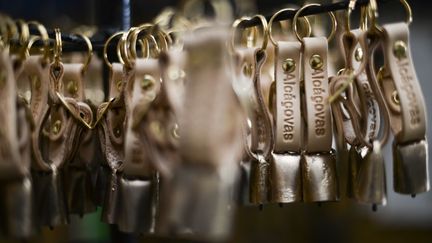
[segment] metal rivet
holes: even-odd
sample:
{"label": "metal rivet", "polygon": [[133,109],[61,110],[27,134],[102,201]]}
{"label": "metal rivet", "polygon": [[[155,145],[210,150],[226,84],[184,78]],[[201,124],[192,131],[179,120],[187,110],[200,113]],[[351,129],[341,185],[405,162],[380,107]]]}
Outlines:
{"label": "metal rivet", "polygon": [[52,131],[54,134],[58,134],[59,133],[61,129],[62,123],[60,120],[56,120],[52,126]]}
{"label": "metal rivet", "polygon": [[393,50],[394,55],[399,59],[404,58],[406,57],[407,47],[406,43],[403,41],[399,40],[394,43]]}
{"label": "metal rivet", "polygon": [[245,76],[250,77],[252,76],[253,68],[252,64],[246,63],[245,63],[243,67],[242,71]]}
{"label": "metal rivet", "polygon": [[176,66],[170,66],[168,70],[168,76],[170,80],[176,80],[183,79],[185,76],[185,72],[183,70]]}
{"label": "metal rivet", "polygon": [[174,128],[172,129],[172,133],[173,137],[177,139],[180,138],[179,133],[179,128],[178,124],[175,124]]}
{"label": "metal rivet", "polygon": [[141,81],[141,87],[143,90],[147,90],[151,88],[155,82],[155,78],[154,80],[153,76],[146,74]]}
{"label": "metal rivet", "polygon": [[285,72],[290,73],[294,71],[296,66],[296,62],[292,59],[290,58],[288,58],[284,60],[282,64],[282,67]]}
{"label": "metal rivet", "polygon": [[121,91],[122,85],[122,80],[118,80],[116,83],[116,87],[118,91]]}
{"label": "metal rivet", "polygon": [[324,64],[321,56],[317,54],[316,54],[311,57],[309,62],[311,67],[315,70],[318,69],[322,68],[323,64]]}
{"label": "metal rivet", "polygon": [[70,94],[76,94],[78,91],[78,87],[76,82],[74,81],[69,81],[67,85],[67,89]]}
{"label": "metal rivet", "polygon": [[395,104],[400,104],[399,96],[397,91],[396,90],[392,92],[392,99]]}
{"label": "metal rivet", "polygon": [[362,48],[360,48],[360,47],[356,49],[355,52],[354,57],[355,55],[355,59],[358,63],[359,62],[363,59],[363,53],[364,55]]}
{"label": "metal rivet", "polygon": [[31,83],[33,84],[36,89],[39,89],[41,85],[41,83],[39,77],[35,75],[31,75],[33,76],[30,76]]}
{"label": "metal rivet", "polygon": [[150,129],[151,133],[156,140],[162,141],[164,138],[164,131],[162,125],[157,121],[152,121],[150,124]]}

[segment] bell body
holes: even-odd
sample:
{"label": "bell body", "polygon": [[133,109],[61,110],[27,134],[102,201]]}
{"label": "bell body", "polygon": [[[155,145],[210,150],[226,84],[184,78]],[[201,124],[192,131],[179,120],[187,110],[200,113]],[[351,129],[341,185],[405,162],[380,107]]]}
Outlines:
{"label": "bell body", "polygon": [[268,202],[268,190],[269,168],[269,163],[261,156],[259,156],[258,159],[251,159],[250,186],[249,188],[250,192],[250,203],[255,205],[259,204],[263,204]]}
{"label": "bell body", "polygon": [[231,229],[234,201],[232,195],[233,185],[224,181],[218,171],[213,168],[188,165],[182,165],[176,169],[176,173],[166,186],[162,203],[163,207],[160,211],[161,217],[157,226],[157,232],[164,235],[175,236],[184,238],[205,239],[212,240],[216,239],[221,240],[229,236]]}
{"label": "bell body", "polygon": [[409,194],[413,195],[429,191],[430,187],[429,181],[428,164],[428,145],[426,140],[421,140],[421,141],[408,144],[400,145],[394,142],[393,145],[393,156],[394,164],[393,168],[394,172],[394,188],[395,192],[403,194]]}
{"label": "bell body", "polygon": [[33,193],[35,200],[34,208],[35,212],[35,218],[38,226],[46,226],[53,227],[66,224],[69,222],[68,211],[63,190],[62,173],[56,169],[53,169],[53,171],[49,173],[41,172],[33,172]]}
{"label": "bell body", "polygon": [[302,186],[301,159],[301,154],[289,153],[281,154],[273,153],[270,162],[270,180],[270,202],[277,203],[288,203],[293,202],[302,201]]}
{"label": "bell body", "polygon": [[111,224],[117,224],[118,220],[119,197],[120,196],[119,189],[119,185],[120,175],[114,171],[111,171],[110,175],[106,184],[106,186],[104,196],[104,203],[103,201],[101,220],[106,223]]}
{"label": "bell body", "polygon": [[238,201],[239,199],[239,204],[245,206],[251,206],[250,199],[250,186],[251,166],[251,162],[249,161],[242,161],[239,166],[239,170],[240,174],[239,179],[239,194]]}
{"label": "bell body", "polygon": [[359,202],[377,205],[386,205],[387,200],[386,185],[386,176],[384,158],[378,142],[374,141],[373,149],[368,152],[365,157],[361,163],[358,173],[356,187],[356,198]]}
{"label": "bell body", "polygon": [[302,175],[303,197],[304,202],[316,202],[337,201],[339,196],[338,193],[338,185],[336,169],[336,159],[334,151],[328,153],[310,154],[303,154],[302,171]]}
{"label": "bell body", "polygon": [[5,234],[9,237],[21,239],[27,238],[31,236],[34,232],[33,215],[32,192],[32,187],[31,178],[25,178],[4,183],[2,193],[4,196],[2,199],[3,213],[5,220],[3,223],[4,225]]}
{"label": "bell body", "polygon": [[120,178],[119,187],[120,195],[119,202],[118,225],[119,231],[130,233],[150,233],[154,232],[156,199],[157,181],[151,178],[147,179],[128,179],[124,177]]}
{"label": "bell body", "polygon": [[96,205],[94,201],[94,190],[92,180],[90,173],[86,168],[76,168],[69,166],[65,173],[65,190],[69,212],[69,213],[73,214],[77,214],[81,216],[85,214],[90,213],[96,211]]}

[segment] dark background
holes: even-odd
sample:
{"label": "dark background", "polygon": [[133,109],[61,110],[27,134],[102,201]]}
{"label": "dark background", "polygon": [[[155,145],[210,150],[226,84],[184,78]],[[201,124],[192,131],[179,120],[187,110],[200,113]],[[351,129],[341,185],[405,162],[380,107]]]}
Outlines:
{"label": "dark background", "polygon": [[[281,208],[275,205],[265,206],[261,212],[256,208],[240,208],[237,216],[235,233],[231,242],[241,243],[276,242],[413,242],[432,242],[432,193],[418,195],[415,199],[394,193],[392,189],[393,182],[391,161],[387,160],[388,206],[379,208],[377,212],[373,213],[369,206],[360,205],[343,198],[342,202],[325,204],[320,207],[309,204],[291,204]],[[67,30],[78,25],[95,25],[99,27],[111,27],[120,28],[122,24],[122,0],[0,0],[0,11],[16,19],[37,20],[49,27],[60,27]],[[420,80],[428,107],[432,107],[432,70],[431,66],[432,48],[432,1],[410,1],[414,15],[414,21],[411,26],[411,45],[417,72]],[[92,214],[83,219],[73,218],[72,223],[69,227],[60,227],[52,231],[47,229],[30,241],[34,242],[182,242],[172,240],[149,237],[138,237],[120,236],[105,225],[99,223],[98,214]],[[150,21],[166,6],[177,6],[180,1],[168,0],[131,0],[131,21],[132,25]],[[399,2],[392,0],[380,4],[380,22],[398,21],[405,19],[405,14]],[[302,5],[304,1],[260,0],[247,2],[252,7],[248,10],[265,14],[269,14],[289,3],[298,3]],[[386,149],[386,155],[390,154],[391,149],[389,145]],[[429,108],[428,120],[432,120],[431,112]]]}

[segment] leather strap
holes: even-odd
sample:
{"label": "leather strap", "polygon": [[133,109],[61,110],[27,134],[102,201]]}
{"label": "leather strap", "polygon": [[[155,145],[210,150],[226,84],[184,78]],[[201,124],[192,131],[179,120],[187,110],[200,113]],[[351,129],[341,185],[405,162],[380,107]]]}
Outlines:
{"label": "leather strap", "polygon": [[[151,160],[149,158],[148,151],[144,147],[142,139],[149,134],[144,134],[140,132],[139,126],[142,122],[144,117],[146,116],[151,104],[155,98],[160,89],[161,77],[158,60],[154,59],[139,59],[141,58],[135,60],[135,66],[129,79],[126,86],[125,94],[126,110],[128,119],[127,119],[125,139],[125,155],[124,172],[126,176],[142,176],[150,178],[154,172],[154,167]],[[160,125],[159,129],[163,129]]]}
{"label": "leather strap", "polygon": [[0,98],[1,96],[0,105],[0,124],[1,122],[0,131],[0,178],[11,177],[21,177],[23,172],[22,168],[19,167],[20,162],[19,145],[17,137],[17,123],[16,100],[16,86],[12,66],[9,60],[9,52],[5,49],[0,50]]}
{"label": "leather strap", "polygon": [[[330,107],[327,101],[329,92],[328,85],[327,62],[328,45],[326,37],[306,37],[302,39],[304,48],[303,61],[305,89],[307,120],[307,140],[306,149],[308,153],[322,152],[331,150],[332,142],[332,129],[330,113]],[[320,64],[314,69],[311,64],[311,58],[315,57],[319,59],[323,63]]]}
{"label": "leather strap", "polygon": [[180,135],[179,144],[181,156],[184,163],[199,165],[205,167],[216,168],[228,164],[232,165],[240,159],[242,146],[241,139],[241,125],[243,121],[241,116],[240,107],[230,81],[232,77],[226,62],[226,48],[225,44],[228,36],[225,31],[212,29],[212,31],[204,31],[185,39],[185,50],[189,53],[185,70],[188,82],[186,83],[184,110],[179,118]]}
{"label": "leather strap", "polygon": [[[407,23],[395,23],[382,26],[385,34],[384,42],[385,64],[396,89],[400,108],[400,112],[396,109],[390,109],[392,129],[398,143],[406,143],[420,140],[425,138],[426,132],[426,117],[425,104],[423,96],[415,70],[411,54],[409,39],[409,31]],[[385,97],[393,97],[393,93],[391,89],[384,89]],[[393,100],[390,104],[395,103]]]}
{"label": "leather strap", "polygon": [[[34,161],[33,167],[37,170],[47,171],[51,171],[55,168],[60,168],[66,162],[71,159],[77,148],[77,134],[79,134],[79,124],[64,106],[57,95],[58,92],[61,92],[63,85],[63,76],[65,72],[71,72],[67,65],[56,66],[51,65],[49,78],[50,82],[48,106],[41,114],[41,118],[36,124],[35,134],[32,137]],[[85,120],[90,120],[91,114],[91,109],[83,104],[77,103],[73,98],[64,98],[69,107],[75,112],[82,115]],[[49,131],[43,131],[47,127]],[[46,153],[41,153],[43,149]]]}
{"label": "leather strap", "polygon": [[[303,130],[301,118],[300,74],[300,70],[301,42],[289,42],[279,41],[277,46],[275,49],[275,65],[274,69],[275,73],[276,91],[276,101],[274,105],[274,133],[275,139],[274,152],[278,153],[291,152],[300,152],[302,148],[302,130]],[[288,65],[291,64],[287,62],[291,62],[292,67]]]}
{"label": "leather strap", "polygon": [[[124,99],[124,90],[126,81],[131,72],[123,72],[123,65],[119,63],[113,63],[110,75],[110,88],[108,97],[115,98],[115,101],[108,108],[108,110],[105,115],[101,120],[99,124],[99,136],[101,145],[101,149],[106,159],[108,166],[114,173],[123,169],[122,165],[124,160],[124,134],[125,128],[124,126],[126,115]],[[105,102],[100,105],[98,109],[98,117],[102,116],[109,103]]]}
{"label": "leather strap", "polygon": [[64,67],[65,71],[62,80],[63,78],[63,90],[64,96],[74,98],[79,101],[84,101],[85,97],[84,93],[83,70],[83,66],[85,65],[78,63],[70,63],[66,64],[62,64],[66,67]]}
{"label": "leather strap", "polygon": [[[390,123],[389,118],[389,108],[384,100],[382,92],[379,86],[375,70],[374,56],[375,52],[380,45],[382,40],[380,35],[373,33],[366,32],[362,33],[359,39],[360,43],[364,50],[366,61],[366,67],[365,69],[370,86],[376,100],[378,104],[379,110],[379,114],[382,120],[379,132],[380,137],[375,137],[374,140],[379,140],[380,146],[383,147],[386,143],[388,139]],[[372,147],[372,142],[364,135],[358,134],[358,138],[363,138],[364,142],[368,147]]]}
{"label": "leather strap", "polygon": [[262,65],[265,62],[266,56],[265,52],[259,49],[253,48],[236,48],[236,79],[233,85],[235,91],[239,97],[242,104],[246,111],[248,119],[251,123],[250,145],[245,146],[249,154],[258,159],[259,156],[263,156],[266,159],[268,159],[273,148],[273,136],[269,112],[264,100],[261,88],[260,78]]}
{"label": "leather strap", "polygon": [[[84,91],[84,75],[83,71],[84,65],[77,63],[71,63],[69,64],[64,64],[64,74],[62,79],[64,84],[63,91],[65,97],[69,97],[73,104],[76,102],[76,105],[72,105],[79,114],[90,124],[93,119],[93,113],[91,108],[86,102],[85,104],[86,99]],[[79,124],[79,125],[75,134],[74,145],[77,149],[76,152],[70,153],[71,160],[71,164],[75,166],[86,166],[91,162],[94,156],[95,149],[93,136],[93,132]]]}

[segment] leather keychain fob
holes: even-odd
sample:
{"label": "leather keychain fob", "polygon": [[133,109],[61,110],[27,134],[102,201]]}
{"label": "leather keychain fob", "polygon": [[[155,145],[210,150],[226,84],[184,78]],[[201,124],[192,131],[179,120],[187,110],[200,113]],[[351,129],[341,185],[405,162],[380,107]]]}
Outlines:
{"label": "leather keychain fob", "polygon": [[302,41],[304,50],[303,55],[304,80],[307,118],[306,146],[306,150],[303,156],[302,166],[303,200],[306,202],[317,202],[334,201],[338,200],[338,187],[336,169],[336,159],[334,150],[331,148],[332,144],[332,127],[330,113],[330,107],[327,101],[329,92],[328,88],[327,65],[328,44],[326,37],[304,37]]}
{"label": "leather keychain fob", "polygon": [[409,41],[409,31],[407,23],[395,23],[383,25],[384,35],[384,41],[385,67],[380,73],[380,83],[387,103],[389,108],[392,130],[395,138],[393,144],[393,165],[394,189],[397,193],[414,195],[429,191],[430,188],[428,166],[428,143],[426,139],[426,131],[427,127],[425,103],[419,82],[414,68]]}
{"label": "leather keychain fob", "polygon": [[275,50],[275,98],[272,103],[274,107],[273,110],[275,144],[270,162],[270,201],[276,203],[286,203],[302,201],[301,162],[301,148],[302,143],[301,138],[303,134],[302,129],[300,85],[300,69],[301,43],[297,41],[278,41]]}
{"label": "leather keychain fob", "polygon": [[0,92],[2,99],[0,102],[0,114],[2,121],[2,128],[0,132],[0,142],[2,146],[0,153],[0,168],[1,172],[0,177],[2,184],[0,188],[0,195],[2,195],[0,201],[1,208],[2,224],[5,235],[17,238],[26,238],[32,235],[34,228],[32,214],[33,210],[32,199],[32,184],[30,176],[30,157],[31,153],[30,140],[31,130],[28,118],[30,110],[22,99],[16,97],[16,85],[11,63],[8,58],[8,50],[0,47]]}

